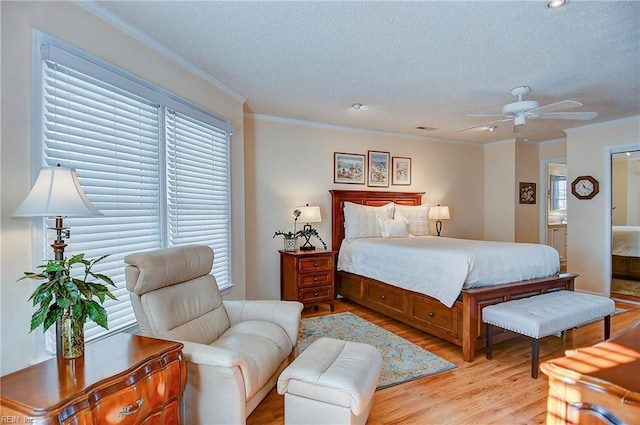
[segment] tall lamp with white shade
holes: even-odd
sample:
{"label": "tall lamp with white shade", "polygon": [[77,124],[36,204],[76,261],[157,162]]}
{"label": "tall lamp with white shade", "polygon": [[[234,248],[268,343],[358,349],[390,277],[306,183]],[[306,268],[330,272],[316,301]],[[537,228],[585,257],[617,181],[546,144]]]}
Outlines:
{"label": "tall lamp with white shade", "polygon": [[[56,238],[52,245],[56,260],[64,260],[64,250],[67,245],[63,239],[70,238],[70,230],[64,227],[63,221],[64,217],[81,217],[102,215],[98,209],[93,206],[86,196],[78,182],[75,169],[66,168],[59,165],[55,167],[42,167],[35,183],[27,197],[12,213],[12,217],[50,217],[55,218],[55,226],[51,229],[56,231]],[[56,343],[57,353],[61,352],[60,320],[56,324]]]}
{"label": "tall lamp with white shade", "polygon": [[450,214],[448,206],[443,206],[439,205],[430,208],[429,213],[429,219],[433,219],[436,220],[436,227],[437,237],[441,236],[442,224],[442,220],[446,220],[450,219]]}
{"label": "tall lamp with white shade", "polygon": [[310,206],[308,205],[295,208],[301,213],[298,219],[301,222],[307,223],[303,227],[303,235],[306,239],[304,244],[299,248],[302,250],[313,250],[316,248],[309,242],[312,234],[308,233],[313,229],[309,223],[318,223],[322,221],[321,214],[319,206]]}

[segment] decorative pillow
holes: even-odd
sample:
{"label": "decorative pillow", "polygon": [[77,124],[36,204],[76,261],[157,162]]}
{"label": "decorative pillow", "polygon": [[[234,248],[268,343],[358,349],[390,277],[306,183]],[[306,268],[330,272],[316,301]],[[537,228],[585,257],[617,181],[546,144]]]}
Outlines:
{"label": "decorative pillow", "polygon": [[407,222],[403,219],[385,219],[379,218],[379,221],[381,229],[381,237],[385,238],[408,237],[409,235],[407,231]]}
{"label": "decorative pillow", "polygon": [[388,219],[393,218],[394,204],[390,203],[379,207],[361,205],[349,202],[345,202],[343,213],[344,211],[345,238],[348,242],[358,238],[381,237],[381,229],[377,218]]}
{"label": "decorative pillow", "polygon": [[396,204],[394,206],[395,211],[394,216],[395,220],[399,218],[406,220],[407,226],[407,231],[414,236],[418,236],[429,235],[429,223],[428,216],[430,208],[430,204],[425,204],[414,206],[408,206]]}

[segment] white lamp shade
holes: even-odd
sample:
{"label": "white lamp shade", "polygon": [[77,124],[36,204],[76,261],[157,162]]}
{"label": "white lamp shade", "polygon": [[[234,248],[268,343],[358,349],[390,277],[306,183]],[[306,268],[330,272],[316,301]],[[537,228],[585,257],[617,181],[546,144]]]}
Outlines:
{"label": "white lamp shade", "polygon": [[34,185],[27,197],[11,215],[15,217],[45,217],[49,216],[76,217],[102,215],[98,209],[93,206],[84,193],[77,179],[75,169],[66,168],[59,166],[53,167],[42,167]]}
{"label": "white lamp shade", "polygon": [[317,223],[322,221],[321,214],[319,206],[303,206],[299,207],[294,208],[301,212],[301,213],[298,219],[300,222],[307,223]]}
{"label": "white lamp shade", "polygon": [[436,207],[431,207],[429,211],[429,219],[439,220],[450,219],[450,214],[448,206],[434,206]]}

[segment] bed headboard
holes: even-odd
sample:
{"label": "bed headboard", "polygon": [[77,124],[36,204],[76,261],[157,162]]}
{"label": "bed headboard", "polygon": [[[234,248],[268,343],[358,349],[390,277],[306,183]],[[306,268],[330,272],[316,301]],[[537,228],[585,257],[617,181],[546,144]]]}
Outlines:
{"label": "bed headboard", "polygon": [[332,218],[332,250],[339,250],[341,243],[345,236],[343,207],[346,201],[358,204],[372,206],[381,206],[391,202],[399,204],[413,206],[422,204],[422,198],[425,192],[402,192],[380,191],[350,190],[330,190],[332,200],[331,204]]}

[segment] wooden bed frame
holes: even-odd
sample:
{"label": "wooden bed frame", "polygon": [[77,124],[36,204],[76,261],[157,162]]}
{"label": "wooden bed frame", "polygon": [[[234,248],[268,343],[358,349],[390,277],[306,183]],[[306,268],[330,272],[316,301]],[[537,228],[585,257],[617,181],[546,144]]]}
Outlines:
{"label": "wooden bed frame", "polygon": [[[464,289],[453,306],[448,308],[436,299],[419,293],[399,288],[376,280],[338,270],[336,289],[338,295],[395,319],[462,347],[464,361],[473,362],[476,349],[485,347],[485,328],[480,314],[484,306],[506,301],[559,290],[573,290],[576,275],[566,273],[546,278],[530,280],[473,289]],[[404,205],[421,205],[424,192],[402,192],[351,190],[330,190],[332,201],[332,249],[338,251],[344,236],[344,216],[343,209],[345,201],[370,206],[379,206],[392,202]],[[493,343],[517,336],[515,334],[494,327]]]}

